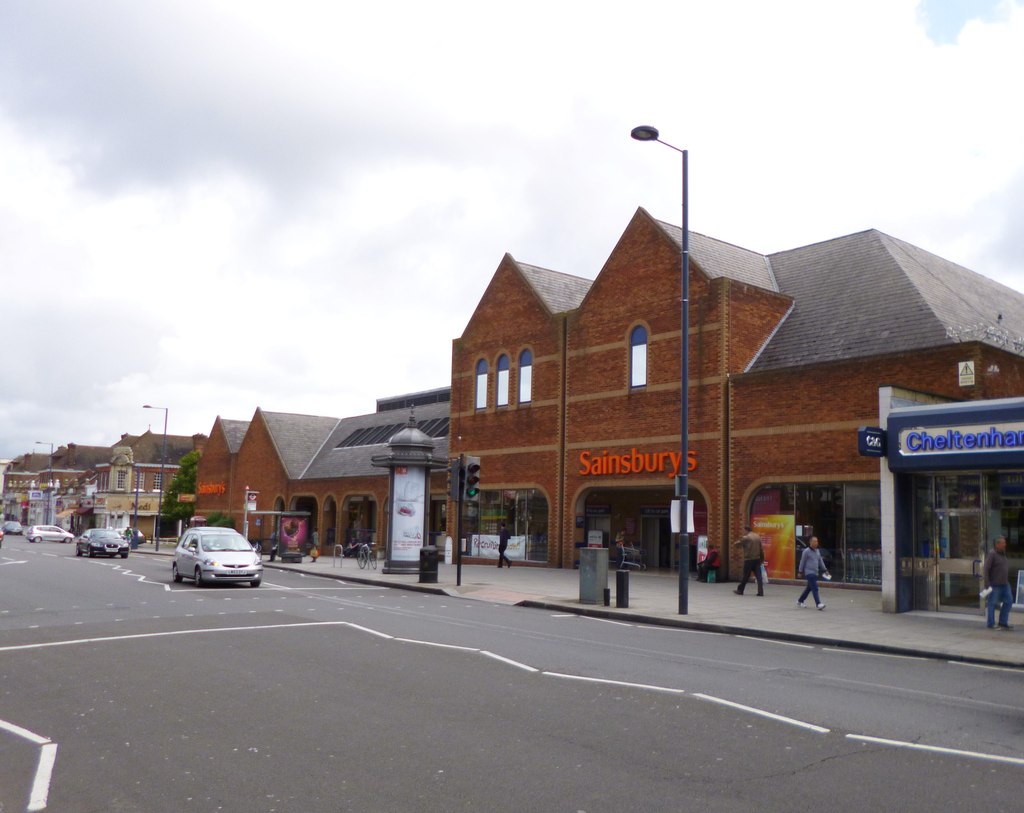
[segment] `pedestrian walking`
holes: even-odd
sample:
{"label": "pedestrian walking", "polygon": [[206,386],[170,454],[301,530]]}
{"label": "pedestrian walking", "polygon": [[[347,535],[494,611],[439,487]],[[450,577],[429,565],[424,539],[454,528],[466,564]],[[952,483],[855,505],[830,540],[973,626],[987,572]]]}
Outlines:
{"label": "pedestrian walking", "polygon": [[991,589],[987,596],[987,627],[991,629],[996,627],[995,618],[995,606],[1001,604],[998,626],[1000,630],[1010,630],[1009,616],[1013,598],[1009,582],[1009,566],[1006,554],[1006,538],[998,535],[994,541],[993,547],[986,556],[983,567],[984,586],[986,590]]}
{"label": "pedestrian walking", "polygon": [[497,564],[498,568],[502,567],[503,562],[507,563],[508,567],[511,568],[512,564],[510,559],[506,556],[506,552],[509,542],[509,532],[504,521],[500,522],[499,539],[499,558]]}
{"label": "pedestrian walking", "polygon": [[733,544],[733,548],[742,548],[743,554],[743,568],[742,575],[739,585],[734,592],[738,595],[743,595],[745,587],[751,573],[755,575],[757,583],[757,596],[764,596],[764,590],[761,566],[764,560],[763,546],[760,535],[752,530],[749,525],[744,525],[745,535],[739,540]]}
{"label": "pedestrian walking", "polygon": [[818,583],[819,575],[824,574],[828,579],[830,577],[819,549],[819,540],[815,535],[809,539],[808,547],[803,550],[798,568],[797,576],[806,578],[807,584],[797,602],[797,606],[801,608],[805,607],[805,599],[812,594],[818,611],[824,610],[826,606],[820,599]]}

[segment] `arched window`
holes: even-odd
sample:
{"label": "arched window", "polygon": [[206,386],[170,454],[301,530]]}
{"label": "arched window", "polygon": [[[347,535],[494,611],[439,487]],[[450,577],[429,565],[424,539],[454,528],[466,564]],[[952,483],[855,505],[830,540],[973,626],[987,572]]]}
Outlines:
{"label": "arched window", "polygon": [[498,359],[497,363],[496,396],[496,406],[507,406],[509,402],[510,363],[507,355],[503,354]]}
{"label": "arched window", "polygon": [[488,367],[486,360],[480,359],[476,366],[476,409],[486,409],[487,405]]}
{"label": "arched window", "polygon": [[520,404],[529,403],[532,398],[532,354],[530,350],[526,349],[521,352],[519,359],[519,393],[518,400]]}
{"label": "arched window", "polygon": [[647,346],[648,336],[646,328],[637,325],[632,331],[630,337],[630,388],[645,387],[647,382]]}

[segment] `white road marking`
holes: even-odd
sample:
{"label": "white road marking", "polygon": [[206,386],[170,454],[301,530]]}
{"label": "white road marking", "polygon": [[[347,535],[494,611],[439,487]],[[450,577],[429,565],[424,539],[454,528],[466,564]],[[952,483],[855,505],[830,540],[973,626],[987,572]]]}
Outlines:
{"label": "white road marking", "polygon": [[685,690],[648,684],[643,684],[607,679],[573,675],[568,674],[545,671],[541,675],[564,679],[618,686],[629,688],[634,688],[674,694],[686,694]]}
{"label": "white road marking", "polygon": [[56,757],[57,743],[47,743],[41,747],[39,760],[27,811],[40,811],[46,808],[48,800],[48,794],[52,777],[52,773]]}
{"label": "white road marking", "polygon": [[462,651],[471,652],[475,653],[481,651],[474,647],[470,647],[427,641],[397,637],[393,639],[398,642],[409,643],[419,645]]}
{"label": "white road marking", "polygon": [[949,664],[968,667],[978,669],[1007,672],[1018,674],[1021,674],[1021,669],[1017,668],[968,663],[960,661],[947,661]]}
{"label": "white road marking", "polygon": [[1013,765],[1024,766],[1024,759],[936,746],[878,738],[861,735],[847,734],[846,738],[867,743],[936,753],[1004,763]]}
{"label": "white road marking", "polygon": [[792,718],[787,717],[770,712],[701,693],[696,693],[692,696],[739,710],[745,711],[756,715],[802,728],[819,733],[829,733],[829,729]]}
{"label": "white road marking", "polygon": [[822,647],[822,651],[843,654],[850,654],[861,655],[918,661],[925,661],[929,659],[916,656],[902,655],[869,651],[865,650],[850,649],[834,647]]}
{"label": "white road marking", "polygon": [[40,754],[29,802],[28,811],[38,811],[46,808],[53,767],[55,763],[57,744],[48,739],[17,725],[0,720],[0,729],[40,746]]}
{"label": "white road marking", "polygon": [[740,635],[736,635],[732,637],[755,641],[762,643],[769,643],[788,646],[805,649],[813,649],[814,645],[803,644],[758,637],[754,636]]}
{"label": "white road marking", "polygon": [[538,672],[539,670],[531,666],[496,654],[486,650],[478,650],[480,654],[506,664],[528,672]]}
{"label": "white road marking", "polygon": [[0,566],[6,565],[17,564],[26,564],[28,560],[11,560],[9,561],[5,561],[2,563],[0,563]]}

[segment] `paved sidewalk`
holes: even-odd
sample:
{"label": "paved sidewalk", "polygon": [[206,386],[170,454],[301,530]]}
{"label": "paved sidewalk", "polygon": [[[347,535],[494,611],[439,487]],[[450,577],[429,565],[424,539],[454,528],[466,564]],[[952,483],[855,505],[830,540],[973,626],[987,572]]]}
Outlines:
{"label": "paved sidewalk", "polygon": [[[521,566],[500,569],[493,565],[462,565],[462,586],[456,586],[457,566],[440,563],[437,584],[419,584],[419,575],[384,574],[382,570],[360,570],[355,559],[334,560],[326,556],[313,563],[308,557],[300,564],[263,561],[266,569],[293,570],[347,581],[444,594],[496,603],[551,609],[625,621],[703,629],[775,639],[880,652],[1024,668],[1024,613],[1011,613],[1012,631],[987,630],[983,613],[972,614],[915,612],[898,614],[882,613],[880,592],[830,586],[821,588],[825,611],[795,606],[803,586],[772,583],[765,586],[766,596],[757,598],[755,586],[750,584],[744,596],[734,594],[735,583],[708,584],[689,581],[688,614],[679,616],[679,575],[631,571],[628,608],[616,608],[615,571],[609,570],[610,606],[581,604],[579,600],[579,571]],[[163,545],[159,555],[171,555],[174,545]],[[145,546],[139,553],[154,553]]]}

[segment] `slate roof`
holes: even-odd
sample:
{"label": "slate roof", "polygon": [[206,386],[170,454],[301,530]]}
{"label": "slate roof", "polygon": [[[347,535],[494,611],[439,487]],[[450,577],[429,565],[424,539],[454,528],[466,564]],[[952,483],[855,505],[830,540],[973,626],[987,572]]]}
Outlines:
{"label": "slate roof", "polygon": [[[385,453],[386,443],[380,443],[370,446],[338,447],[357,430],[408,421],[409,412],[386,411],[340,419],[303,474],[301,479],[327,479],[360,476],[380,476],[384,470],[371,465],[371,458]],[[416,405],[414,415],[419,425],[438,418],[447,418],[450,413],[450,402]],[[435,439],[434,457],[448,459],[448,435]]]}
{"label": "slate roof", "polygon": [[953,343],[946,330],[980,324],[997,325],[1017,336],[1024,335],[1024,295],[961,266],[878,231],[870,230],[771,255],[769,260],[780,291],[793,298],[795,306],[749,369],[758,371],[925,349]]}
{"label": "slate roof", "polygon": [[288,478],[294,480],[300,479],[304,470],[337,424],[338,418],[285,413],[267,412],[258,410],[266,423],[269,433],[287,473]]}
{"label": "slate roof", "polygon": [[251,422],[246,420],[240,420],[226,419],[220,418],[220,424],[229,452],[233,454],[237,453],[241,446],[242,442]]}
{"label": "slate roof", "polygon": [[552,314],[562,313],[578,308],[593,284],[593,280],[587,279],[526,264],[515,261],[523,276]]}
{"label": "slate roof", "polygon": [[[691,230],[689,244],[691,262],[696,263],[709,279],[728,278],[764,289],[778,292],[778,288],[769,258],[759,253],[695,232]],[[682,228],[660,221],[656,221],[660,226],[682,250]]]}

